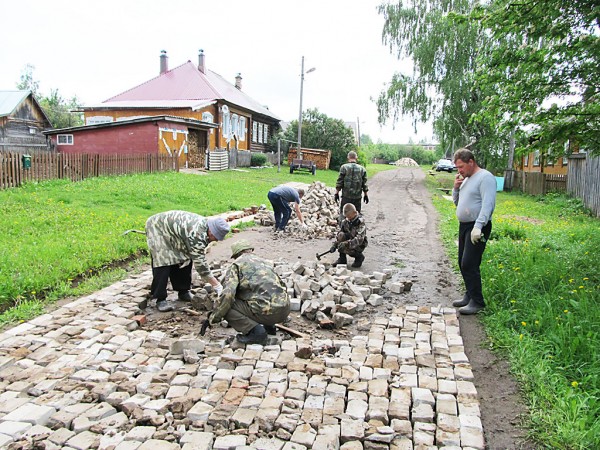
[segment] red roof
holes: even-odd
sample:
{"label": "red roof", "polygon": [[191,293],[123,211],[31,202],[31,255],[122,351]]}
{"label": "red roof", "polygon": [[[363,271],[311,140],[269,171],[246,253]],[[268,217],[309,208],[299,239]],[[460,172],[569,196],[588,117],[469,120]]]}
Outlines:
{"label": "red roof", "polygon": [[[164,73],[142,84],[106,100],[99,107],[120,107],[124,108],[147,107],[151,105],[168,108],[176,105],[183,107],[197,108],[217,100],[222,100],[260,114],[279,120],[277,116],[210,69],[203,73],[192,63],[188,62]],[[93,106],[85,109],[95,109]]]}

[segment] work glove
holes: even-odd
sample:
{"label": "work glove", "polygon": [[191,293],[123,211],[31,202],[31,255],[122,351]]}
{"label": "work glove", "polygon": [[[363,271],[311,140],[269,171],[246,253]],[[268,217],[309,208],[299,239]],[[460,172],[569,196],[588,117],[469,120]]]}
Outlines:
{"label": "work glove", "polygon": [[331,247],[329,251],[330,253],[334,253],[338,248],[338,243],[334,243]]}
{"label": "work glove", "polygon": [[308,230],[308,228],[307,224],[303,222],[302,224],[301,222],[301,227],[306,230],[307,228]]}
{"label": "work glove", "polygon": [[368,204],[369,203],[369,199],[367,194],[365,193],[363,197],[363,200],[365,204]]}
{"label": "work glove", "polygon": [[482,236],[482,230],[478,228],[474,227],[471,232],[471,241],[473,245],[475,245],[481,240]]}
{"label": "work glove", "polygon": [[334,199],[336,203],[339,203],[340,198],[339,196],[339,192],[336,192],[334,196]]}
{"label": "work glove", "polygon": [[220,283],[213,287],[218,297],[219,296],[220,296],[223,291],[223,287]]}
{"label": "work glove", "polygon": [[212,312],[209,312],[207,318],[202,323],[200,331],[200,335],[203,336],[205,335],[206,331],[210,326],[210,316]]}

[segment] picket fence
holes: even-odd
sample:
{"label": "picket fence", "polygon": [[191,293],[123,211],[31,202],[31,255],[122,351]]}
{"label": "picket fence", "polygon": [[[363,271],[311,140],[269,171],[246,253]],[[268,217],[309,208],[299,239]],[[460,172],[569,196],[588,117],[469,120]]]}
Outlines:
{"label": "picket fence", "polygon": [[80,181],[90,177],[166,171],[179,171],[178,159],[169,155],[147,154],[70,154],[47,152],[33,152],[30,156],[30,167],[27,168],[23,153],[0,152],[0,189],[4,189],[21,186],[24,182],[34,182],[55,179],[69,179],[73,181]]}

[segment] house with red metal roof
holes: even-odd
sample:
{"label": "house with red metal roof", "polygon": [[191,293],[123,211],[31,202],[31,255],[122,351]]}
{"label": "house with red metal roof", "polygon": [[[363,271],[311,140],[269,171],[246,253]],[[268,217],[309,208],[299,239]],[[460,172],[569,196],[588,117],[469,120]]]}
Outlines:
{"label": "house with red metal roof", "polygon": [[[269,138],[280,128],[280,119],[268,109],[242,91],[242,78],[239,73],[232,84],[215,72],[207,68],[204,52],[200,51],[197,65],[190,61],[169,70],[166,51],[162,51],[160,57],[160,72],[158,76],[115,96],[110,98],[98,105],[82,107],[86,127],[79,127],[71,138],[70,148],[57,146],[58,151],[75,151],[77,134],[83,132],[87,127],[110,123],[125,122],[130,126],[148,126],[148,121],[136,122],[135,119],[159,116],[164,120],[153,121],[157,127],[157,149],[158,153],[178,154],[181,166],[204,167],[206,152],[216,150],[247,150],[259,152],[264,151]],[[100,127],[104,133],[114,133],[118,128],[114,127]],[[116,147],[102,147],[107,152],[123,151]],[[183,121],[167,123],[164,118],[179,118]],[[60,134],[68,134],[68,130],[63,129]],[[102,150],[96,144],[94,152]],[[86,151],[79,147],[77,151]]]}

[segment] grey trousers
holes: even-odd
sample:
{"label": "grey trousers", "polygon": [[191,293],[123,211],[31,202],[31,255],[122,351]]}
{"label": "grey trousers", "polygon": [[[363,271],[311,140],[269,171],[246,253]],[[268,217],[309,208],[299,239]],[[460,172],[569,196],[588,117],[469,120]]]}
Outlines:
{"label": "grey trousers", "polygon": [[237,331],[243,334],[246,334],[252,330],[257,324],[269,325],[273,325],[284,322],[289,314],[290,310],[289,304],[285,307],[273,309],[269,315],[265,315],[255,314],[250,307],[247,302],[235,299],[230,309],[225,316],[225,318],[229,324]]}

